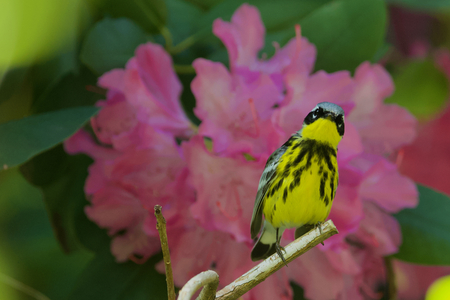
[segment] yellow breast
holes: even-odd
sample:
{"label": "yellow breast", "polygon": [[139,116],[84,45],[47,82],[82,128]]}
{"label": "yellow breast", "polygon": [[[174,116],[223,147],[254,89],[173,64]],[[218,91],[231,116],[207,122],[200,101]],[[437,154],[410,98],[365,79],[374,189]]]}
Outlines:
{"label": "yellow breast", "polygon": [[[325,221],[330,212],[338,182],[338,169],[336,157],[336,147],[341,137],[337,134],[328,134],[332,131],[327,127],[335,124],[327,120],[319,120],[323,122],[313,130],[307,127],[302,130],[303,137],[299,137],[293,141],[281,158],[276,171],[276,175],[266,193],[263,211],[265,218],[276,228],[283,227],[287,228],[298,227],[307,224],[314,224]],[[328,132],[325,140],[306,138],[304,136],[315,136],[319,133],[323,134],[323,132]]]}

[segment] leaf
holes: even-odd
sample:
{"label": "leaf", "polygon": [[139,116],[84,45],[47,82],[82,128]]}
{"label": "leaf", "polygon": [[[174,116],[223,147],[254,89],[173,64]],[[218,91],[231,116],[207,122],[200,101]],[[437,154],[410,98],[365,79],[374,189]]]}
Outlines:
{"label": "leaf", "polygon": [[9,99],[22,85],[25,79],[26,75],[28,71],[28,68],[12,68],[14,69],[7,70],[3,75],[0,69],[0,103],[1,103]]}
{"label": "leaf", "polygon": [[193,4],[206,11],[207,10],[208,10],[220,3],[224,1],[222,0],[186,0],[189,2]]}
{"label": "leaf", "polygon": [[429,59],[425,60],[415,61],[409,63],[401,69],[393,73],[393,78],[395,86],[395,92],[390,98],[386,99],[386,103],[395,103],[405,107],[418,118],[428,118],[441,111],[443,107],[446,103],[448,98],[448,83],[444,74],[436,68],[433,62]]}
{"label": "leaf", "polygon": [[[41,190],[27,182],[16,167],[0,173],[0,234],[2,238],[2,244],[0,256],[0,260],[6,259],[9,268],[2,267],[2,273],[7,275],[36,289],[52,299],[66,299],[73,287],[79,274],[93,255],[86,252],[78,252],[71,255],[65,255],[60,249],[53,235],[46,211]],[[24,299],[23,294],[18,293],[18,297],[8,298],[0,292],[1,299]]]}
{"label": "leaf", "polygon": [[[97,77],[90,72],[86,67],[82,67],[79,74],[69,73],[61,77],[44,93],[33,103],[32,109],[34,113],[41,113],[63,109],[81,106],[94,106],[97,101],[106,97],[104,95],[88,90],[88,87],[96,88]],[[103,91],[99,88],[100,91]]]}
{"label": "leaf", "polygon": [[450,7],[450,0],[429,0],[423,1],[425,0],[386,0],[386,2],[390,4],[394,4],[404,6],[412,9],[430,11],[439,11],[443,9],[449,9]]}
{"label": "leaf", "polygon": [[166,0],[166,3],[168,11],[167,27],[171,33],[173,42],[175,45],[179,43],[193,34],[195,30],[194,25],[201,15],[201,12],[199,8],[188,2],[183,0]]}
{"label": "leaf", "polygon": [[94,115],[98,110],[98,108],[92,107],[79,107],[27,117],[22,119],[0,124],[0,165],[4,168],[13,167],[26,161],[35,155],[44,151],[54,146],[70,136]]}
{"label": "leaf", "polygon": [[296,283],[292,281],[290,283],[294,295],[293,300],[306,300],[305,296],[304,295],[304,289]]}
{"label": "leaf", "polygon": [[[29,182],[41,188],[44,195],[44,200],[49,218],[56,237],[64,251],[68,253],[78,249],[83,245],[90,250],[96,251],[90,244],[86,245],[85,242],[95,236],[96,247],[99,244],[109,245],[109,239],[105,231],[95,226],[90,226],[90,221],[84,216],[84,208],[88,203],[85,197],[84,190],[85,181],[88,174],[88,167],[93,160],[84,155],[71,156],[66,153],[61,145],[58,146],[35,157],[24,165],[22,165],[20,169]],[[79,229],[88,231],[84,232]]]}
{"label": "leaf", "polygon": [[87,35],[82,45],[80,57],[81,61],[85,64],[92,70],[98,74],[102,74],[114,68],[123,68],[128,60],[132,57],[137,46],[148,41],[148,36],[140,27],[130,20],[125,18],[115,19],[105,18],[96,24]]}
{"label": "leaf", "polygon": [[[292,31],[294,34],[294,25],[300,20],[304,18],[309,14],[318,9],[323,5],[330,2],[332,0],[281,0],[277,1],[267,0],[250,0],[245,2],[257,7],[260,12],[263,22],[266,28],[267,32],[276,31],[292,27]],[[199,20],[197,27],[200,28],[205,28],[210,31],[212,30],[212,24],[215,19],[220,18],[224,20],[229,21],[234,12],[241,6],[243,2],[239,0],[226,0],[217,5],[213,8]]]}
{"label": "leaf", "polygon": [[82,273],[76,286],[72,294],[70,295],[69,300],[81,299],[88,300],[106,299],[110,300],[121,299],[147,299],[160,300],[167,299],[166,285],[164,275],[157,273],[154,267],[155,262],[161,259],[159,255],[149,260],[144,264],[139,265],[131,262],[122,263],[120,264],[116,263],[108,248],[97,254]]}
{"label": "leaf", "polygon": [[304,18],[300,23],[302,30],[302,34],[308,38],[317,48],[317,57],[315,69],[330,72],[341,70],[348,70],[352,71],[361,63],[367,60],[371,60],[383,44],[386,27],[386,7],[382,0],[340,0],[327,3]]}
{"label": "leaf", "polygon": [[401,226],[403,241],[398,253],[393,256],[396,258],[411,263],[431,265],[450,265],[450,235],[449,231],[450,225],[450,220],[448,213],[450,210],[450,198],[446,195],[440,193],[424,186],[418,185],[420,199],[419,204],[416,208],[404,210],[395,215]]}
{"label": "leaf", "polygon": [[120,0],[106,0],[103,10],[110,14],[111,16],[116,18],[120,17],[124,17],[132,20],[148,32],[153,33],[159,33],[165,24],[167,17],[167,9],[164,0],[130,0],[126,1]]}

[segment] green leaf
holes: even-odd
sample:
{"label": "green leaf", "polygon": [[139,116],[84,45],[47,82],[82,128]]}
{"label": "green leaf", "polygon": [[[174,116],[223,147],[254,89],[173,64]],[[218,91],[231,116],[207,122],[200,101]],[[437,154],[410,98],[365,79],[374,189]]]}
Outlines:
{"label": "green leaf", "polygon": [[450,0],[425,0],[427,1],[421,0],[386,0],[386,2],[390,4],[394,4],[404,6],[412,9],[430,11],[436,11],[444,9],[450,9]]}
{"label": "green leaf", "polygon": [[81,61],[85,64],[92,70],[98,74],[102,74],[114,68],[123,68],[128,60],[132,57],[137,46],[148,41],[148,36],[140,27],[130,20],[125,18],[115,19],[106,18],[96,24],[87,35],[82,47],[80,57]]}
{"label": "green leaf", "polygon": [[87,89],[89,88],[98,89],[100,93],[102,89],[96,87],[97,77],[85,67],[82,67],[79,74],[69,73],[61,77],[44,93],[34,102],[32,107],[33,113],[41,113],[74,107],[83,106],[94,106],[97,101],[105,97],[105,95]]}
{"label": "green leaf", "polygon": [[165,24],[167,17],[167,9],[164,0],[130,0],[126,1],[120,0],[106,0],[103,9],[105,11],[115,18],[124,17],[132,20],[148,32],[153,33],[159,33]]}
{"label": "green leaf", "polygon": [[[93,255],[86,252],[78,252],[71,255],[66,255],[62,252],[53,235],[46,211],[41,190],[27,182],[16,167],[0,173],[0,235],[2,239],[2,244],[0,256],[0,261],[6,260],[8,267],[2,266],[2,273],[7,275],[36,289],[52,299],[66,299],[73,287],[79,274]],[[19,292],[17,297],[8,298],[0,291],[1,299],[29,299]]]}
{"label": "green leaf", "polygon": [[[264,25],[266,28],[267,32],[276,31],[292,27],[292,34],[294,30],[293,26],[309,14],[318,9],[325,4],[330,2],[332,0],[281,0],[277,1],[267,0],[250,0],[245,2],[257,7],[260,12]],[[210,31],[212,30],[212,24],[215,19],[220,18],[224,20],[229,21],[234,12],[241,6],[243,2],[239,0],[226,0],[217,5],[201,18],[198,24],[198,28],[205,28]]]}
{"label": "green leaf", "polygon": [[437,69],[435,65],[429,58],[425,60],[413,61],[402,68],[393,72],[393,78],[395,85],[395,92],[390,98],[386,99],[386,103],[395,103],[405,107],[418,118],[428,118],[441,111],[443,107],[446,103],[448,98],[448,82],[443,72]]}
{"label": "green leaf", "polygon": [[[109,245],[109,239],[105,231],[95,226],[85,217],[84,208],[88,203],[85,197],[84,190],[85,181],[88,174],[88,167],[93,160],[84,155],[71,156],[66,153],[61,145],[58,146],[35,157],[20,168],[22,172],[28,181],[42,189],[47,210],[55,235],[63,250],[68,253],[78,249],[83,245],[87,249],[95,251],[95,247],[90,244],[85,242],[95,236],[95,245],[100,244]],[[82,230],[88,230],[86,233]]]}
{"label": "green leaf", "polygon": [[26,161],[35,155],[44,151],[56,145],[73,134],[98,111],[98,108],[92,107],[79,107],[59,111],[26,117],[22,119],[0,124],[0,165],[4,168],[13,167]]}
{"label": "green leaf", "polygon": [[294,282],[290,282],[291,287],[294,295],[293,300],[307,300],[304,295],[304,289],[296,283]]}
{"label": "green leaf", "polygon": [[207,11],[208,10],[222,2],[224,1],[222,0],[186,0],[189,2],[197,6],[203,10]]}
{"label": "green leaf", "polygon": [[341,70],[348,70],[352,71],[361,63],[367,60],[371,60],[383,44],[386,26],[386,8],[383,0],[337,0],[324,5],[301,20],[302,34],[308,38],[317,48],[317,57],[315,69],[330,72]]}
{"label": "green leaf", "polygon": [[183,0],[166,0],[166,3],[168,11],[169,12],[167,22],[167,26],[172,36],[173,43],[176,45],[177,44],[189,37],[193,34],[195,30],[194,25],[201,16],[201,12],[199,8],[190,3]]}
{"label": "green leaf", "polygon": [[420,199],[419,204],[416,208],[404,210],[395,215],[401,226],[403,241],[398,253],[393,256],[404,261],[418,264],[435,265],[450,265],[450,234],[449,230],[450,226],[450,220],[448,213],[450,210],[450,198],[445,195],[426,187],[418,185]]}
{"label": "green leaf", "polygon": [[129,299],[147,299],[160,300],[167,299],[166,285],[164,275],[157,273],[154,267],[155,262],[161,259],[159,255],[149,260],[144,264],[139,265],[132,262],[118,264],[110,253],[109,247],[102,252],[98,253],[82,273],[76,286],[73,292],[69,298],[69,300],[81,299],[88,300],[106,299],[110,300]]}
{"label": "green leaf", "polygon": [[9,99],[22,85],[24,81],[26,75],[28,71],[28,68],[16,68],[5,71],[3,75],[0,69],[0,103],[1,103]]}

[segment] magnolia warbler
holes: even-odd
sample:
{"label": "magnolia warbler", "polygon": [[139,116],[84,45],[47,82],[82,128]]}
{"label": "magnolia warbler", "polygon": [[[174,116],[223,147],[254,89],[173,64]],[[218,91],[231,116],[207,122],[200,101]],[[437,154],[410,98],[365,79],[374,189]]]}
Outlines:
{"label": "magnolia warbler", "polygon": [[251,236],[254,240],[260,231],[262,223],[262,214],[265,219],[260,235],[250,255],[253,261],[267,258],[276,251],[286,265],[285,259],[281,251],[280,240],[285,229],[296,227],[295,237],[297,238],[312,228],[321,225],[329,215],[338,183],[337,147],[344,134],[344,111],[340,106],[326,102],[321,102],[305,118],[301,130],[293,134],[290,139],[274,152],[268,159],[260,180],[251,221]]}

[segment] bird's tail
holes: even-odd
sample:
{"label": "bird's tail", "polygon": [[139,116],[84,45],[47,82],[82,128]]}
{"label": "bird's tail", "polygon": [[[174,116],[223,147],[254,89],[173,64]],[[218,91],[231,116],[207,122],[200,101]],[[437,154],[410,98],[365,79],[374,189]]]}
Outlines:
{"label": "bird's tail", "polygon": [[[263,227],[261,234],[254,246],[251,253],[251,257],[252,261],[256,261],[260,260],[265,259],[270,256],[276,252],[276,241],[277,243],[276,234],[276,230],[269,222],[265,221]],[[279,229],[278,237],[280,238],[284,230]]]}

